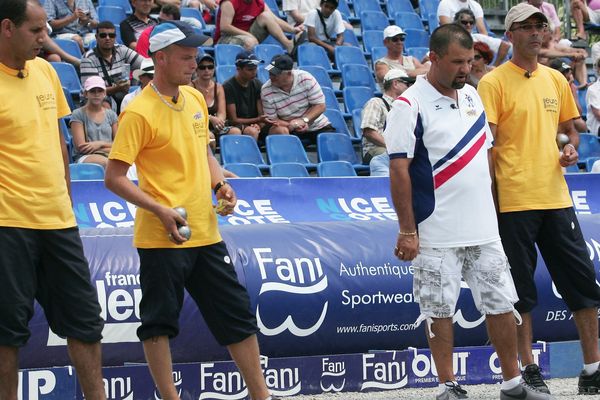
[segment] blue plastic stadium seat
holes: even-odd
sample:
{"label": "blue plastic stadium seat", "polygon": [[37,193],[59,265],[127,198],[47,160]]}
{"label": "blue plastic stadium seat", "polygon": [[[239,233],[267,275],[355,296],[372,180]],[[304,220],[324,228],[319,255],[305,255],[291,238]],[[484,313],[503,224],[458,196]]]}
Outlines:
{"label": "blue plastic stadium seat", "polygon": [[339,103],[335,93],[332,89],[325,87],[321,87],[322,91],[325,97],[325,100],[326,108],[336,110],[342,112],[343,116],[348,118],[351,116],[348,114],[346,115],[340,107],[340,103]]}
{"label": "blue plastic stadium seat", "polygon": [[72,181],[79,180],[103,180],[105,175],[104,169],[101,165],[92,163],[80,163],[76,164],[69,164],[70,177]]}
{"label": "blue plastic stadium seat", "polygon": [[263,84],[267,82],[270,78],[268,71],[265,69],[265,65],[263,64],[262,64],[258,66],[257,75],[257,77]]}
{"label": "blue plastic stadium seat", "polygon": [[354,16],[351,12],[347,2],[344,0],[340,0],[338,6],[337,10],[341,13],[344,20],[351,22],[358,22],[360,19]]}
{"label": "blue plastic stadium seat", "polygon": [[364,11],[359,14],[361,21],[361,31],[370,30],[384,30],[389,24],[389,20],[387,16],[381,11]]}
{"label": "blue plastic stadium seat", "polygon": [[235,59],[237,55],[244,50],[241,46],[233,44],[217,44],[214,46],[215,52],[215,59],[217,66],[221,66],[230,65],[235,66]]}
{"label": "blue plastic stadium seat", "polygon": [[317,166],[318,177],[346,177],[357,176],[356,172],[354,168],[350,162],[346,161],[322,161]]}
{"label": "blue plastic stadium seat", "polygon": [[599,139],[597,135],[581,133],[579,136],[579,145],[578,149],[579,157],[579,165],[582,167],[586,167],[587,159],[594,157],[600,157],[600,144]]}
{"label": "blue plastic stadium seat", "polygon": [[427,31],[419,29],[405,29],[406,34],[405,47],[407,49],[413,47],[429,47],[429,34]]}
{"label": "blue plastic stadium seat", "polygon": [[356,15],[361,15],[362,12],[368,11],[372,11],[384,13],[378,1],[372,0],[354,0],[353,3],[354,10]]}
{"label": "blue plastic stadium seat", "polygon": [[279,46],[271,44],[258,44],[254,49],[255,55],[266,64],[270,63],[270,62],[275,55],[281,54],[285,53],[283,49]]}
{"label": "blue plastic stadium seat", "polygon": [[335,128],[336,132],[346,135],[350,140],[358,143],[361,140],[355,140],[353,135],[351,134],[345,121],[340,111],[329,109],[325,111],[325,114],[329,120],[332,126]]}
{"label": "blue plastic stadium seat", "polygon": [[65,87],[74,98],[79,98],[83,90],[79,77],[73,65],[63,62],[50,62],[56,71],[63,87]]}
{"label": "blue plastic stadium seat", "polygon": [[428,16],[431,14],[437,14],[437,11],[440,0],[419,0],[419,13],[424,21],[427,20]]}
{"label": "blue plastic stadium seat", "polygon": [[82,59],[82,54],[78,43],[72,40],[62,39],[55,38],[54,41],[60,48],[70,55],[78,59]]}
{"label": "blue plastic stadium seat", "polygon": [[299,163],[291,162],[286,162],[284,163],[278,163],[270,165],[270,175],[273,177],[289,177],[287,178],[296,177],[309,177],[309,174],[305,166]]}
{"label": "blue plastic stadium seat", "polygon": [[594,163],[600,160],[600,157],[591,157],[586,160],[586,171],[590,173],[594,164]]}
{"label": "blue plastic stadium seat", "polygon": [[365,65],[353,64],[345,64],[342,68],[342,81],[344,87],[355,86],[362,86],[369,87],[374,94],[378,89],[371,69]]}
{"label": "blue plastic stadium seat", "polygon": [[180,9],[180,13],[182,18],[192,18],[202,23],[204,21],[201,13],[199,9],[190,7],[181,7]]}
{"label": "blue plastic stadium seat", "polygon": [[387,11],[388,15],[392,16],[399,12],[415,12],[410,0],[387,0]]}
{"label": "blue plastic stadium seat", "polygon": [[439,20],[436,12],[427,15],[428,30],[430,34],[436,29],[439,27]]}
{"label": "blue plastic stadium seat", "polygon": [[66,99],[70,109],[72,111],[76,109],[75,104],[71,95],[69,91],[66,87],[63,86],[62,89],[63,89],[63,93]]}
{"label": "blue plastic stadium seat", "polygon": [[397,12],[393,15],[396,25],[400,26],[403,30],[410,29],[414,29],[425,30],[423,23],[419,15],[413,11],[411,12]]}
{"label": "blue plastic stadium seat", "polygon": [[335,59],[337,68],[341,70],[346,64],[361,64],[367,66],[368,64],[366,59],[361,49],[357,47],[343,46],[336,46],[334,51],[335,53]]}
{"label": "blue plastic stadium seat", "polygon": [[236,74],[236,67],[233,65],[221,65],[216,67],[216,78],[217,82],[222,84],[227,80],[232,77]]}
{"label": "blue plastic stadium seat", "polygon": [[378,47],[383,46],[383,31],[377,30],[366,30],[368,31],[363,31],[362,36],[364,48],[366,54],[371,54],[373,47]]}
{"label": "blue plastic stadium seat", "polygon": [[362,115],[362,109],[358,108],[357,108],[353,110],[352,114],[352,118],[353,128],[354,138],[361,139],[362,142],[362,137],[363,135],[361,127]]}
{"label": "blue plastic stadium seat", "polygon": [[265,3],[273,13],[273,14],[282,19],[286,19],[284,13],[280,12],[280,8],[277,3],[276,0],[265,0],[264,4]]}
{"label": "blue plastic stadium seat", "polygon": [[60,131],[64,138],[66,143],[69,161],[69,163],[73,161],[72,157],[73,149],[73,145],[72,136],[70,131],[67,125],[65,118],[60,118],[59,121],[59,127]]}
{"label": "blue plastic stadium seat", "polygon": [[318,66],[303,66],[298,69],[300,69],[310,73],[317,81],[322,88],[330,88],[336,92],[342,93],[341,92],[334,89],[333,83],[329,75],[326,70],[322,67]]}
{"label": "blue plastic stadium seat", "polygon": [[298,47],[298,67],[309,66],[320,66],[324,68],[329,74],[339,74],[340,71],[332,68],[332,67],[325,49],[319,46],[312,44],[304,44]]}
{"label": "blue plastic stadium seat", "polygon": [[407,49],[407,54],[414,57],[415,58],[420,62],[427,54],[429,52],[429,48],[427,47],[414,47]]}
{"label": "blue plastic stadium seat", "polygon": [[123,8],[119,6],[98,6],[97,11],[99,21],[109,21],[116,25],[120,25],[121,22],[127,18],[127,14]]}
{"label": "blue plastic stadium seat", "polygon": [[239,135],[223,135],[219,137],[220,143],[221,158],[223,164],[238,163],[249,163],[257,165],[260,170],[268,170],[268,166],[264,161],[262,154],[261,154],[255,139],[249,136]]}
{"label": "blue plastic stadium seat", "polygon": [[352,164],[353,168],[358,172],[369,172],[369,166],[361,164],[352,144],[350,137],[348,135],[340,133],[330,133],[326,132],[318,135],[317,140],[317,151],[320,162],[327,161],[346,161]]}
{"label": "blue plastic stadium seat", "polygon": [[101,6],[115,6],[123,8],[123,9],[127,15],[133,14],[133,10],[129,1],[130,0],[99,0],[98,5]]}
{"label": "blue plastic stadium seat", "polygon": [[302,144],[302,143],[298,137],[293,135],[270,135],[266,137],[266,149],[269,162],[272,165],[282,163],[298,163],[306,168],[312,170],[316,168],[316,164],[310,162]]}
{"label": "blue plastic stadium seat", "polygon": [[353,30],[347,28],[344,32],[344,42],[346,45],[350,45],[354,47],[359,48],[361,47],[358,39],[356,35]]}
{"label": "blue plastic stadium seat", "polygon": [[343,89],[344,104],[348,113],[352,114],[354,110],[358,109],[361,110],[364,106],[374,95],[372,89],[368,87],[364,86],[348,86]]}
{"label": "blue plastic stadium seat", "polygon": [[377,60],[386,56],[387,54],[387,48],[382,46],[376,46],[371,48],[371,55],[373,67],[373,70],[375,70],[375,64]]}
{"label": "blue plastic stadium seat", "polygon": [[229,164],[224,164],[223,168],[235,174],[241,178],[250,178],[261,177],[263,176],[260,170],[257,165],[249,163],[231,163]]}

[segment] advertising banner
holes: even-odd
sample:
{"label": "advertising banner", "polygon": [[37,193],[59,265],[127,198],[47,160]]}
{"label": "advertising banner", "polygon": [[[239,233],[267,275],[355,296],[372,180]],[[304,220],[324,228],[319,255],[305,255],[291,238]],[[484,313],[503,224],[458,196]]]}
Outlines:
{"label": "advertising banner", "polygon": [[[222,227],[223,237],[227,244],[240,281],[247,287],[260,329],[259,337],[262,354],[271,357],[281,357],[368,352],[372,350],[390,350],[428,347],[422,327],[413,325],[420,313],[412,295],[412,266],[395,258],[392,253],[398,226],[395,221],[278,224],[262,224]],[[140,324],[139,305],[141,294],[139,283],[139,259],[131,244],[131,228],[82,230],[82,238],[105,321],[103,353],[105,366],[144,361],[142,348],[135,331]],[[537,340],[554,341],[577,339],[577,335],[571,315],[553,285],[540,256],[536,273],[539,303],[533,313],[534,334]],[[171,341],[174,361],[180,363],[229,359],[226,350],[218,345],[210,333],[193,301],[186,295],[180,319],[180,335]],[[65,341],[51,332],[38,305],[31,323],[32,337],[21,353],[22,367],[29,368],[68,365]],[[468,285],[463,283],[455,317],[455,342],[457,346],[485,345],[488,341],[483,318],[475,308]],[[590,255],[597,272],[600,265],[600,217],[593,215],[581,215],[580,220]]]}
{"label": "advertising banner", "polygon": [[[281,224],[296,222],[359,221],[384,221],[396,219],[389,191],[389,179],[382,177],[360,177],[356,178],[298,178],[232,179],[231,183],[237,192],[238,200],[234,215],[219,218],[219,224],[224,225]],[[80,228],[97,228],[128,227],[132,226],[136,207],[105,189],[102,181],[79,181],[72,184],[74,211]],[[600,214],[600,174],[579,173],[566,175],[575,209],[579,214]]]}

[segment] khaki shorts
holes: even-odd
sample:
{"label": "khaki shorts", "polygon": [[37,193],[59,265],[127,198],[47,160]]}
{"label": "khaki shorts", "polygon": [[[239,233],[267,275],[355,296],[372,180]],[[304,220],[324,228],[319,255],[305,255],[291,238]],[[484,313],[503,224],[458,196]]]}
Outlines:
{"label": "khaki shorts", "polygon": [[422,248],[413,263],[414,269],[413,292],[415,301],[419,303],[421,314],[418,321],[433,318],[451,318],[454,314],[461,287],[461,276],[465,280],[472,293],[474,302],[478,310],[483,314],[501,314],[514,311],[514,305],[518,300],[509,265],[500,241],[476,246],[453,248]]}
{"label": "khaki shorts", "polygon": [[[225,33],[221,33],[218,44],[236,44],[241,46],[245,46],[246,35],[229,35]],[[260,44],[262,42],[268,37],[269,33],[266,29],[260,26],[255,19],[248,32],[253,35],[257,40]]]}

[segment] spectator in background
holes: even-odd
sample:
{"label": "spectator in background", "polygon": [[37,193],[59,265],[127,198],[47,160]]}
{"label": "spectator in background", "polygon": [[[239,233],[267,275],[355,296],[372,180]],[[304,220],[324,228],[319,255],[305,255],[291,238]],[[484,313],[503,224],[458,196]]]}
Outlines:
{"label": "spectator in background", "polygon": [[562,25],[555,8],[554,5],[543,0],[527,0],[527,3],[537,8],[547,17],[549,23],[552,27],[549,32],[552,34],[552,39],[556,42],[560,41],[561,37],[561,25]]}
{"label": "spectator in background", "polygon": [[236,72],[235,76],[227,80],[223,85],[226,101],[227,119],[232,127],[228,134],[242,134],[251,136],[257,140],[264,138],[268,134],[272,121],[267,118],[263,112],[263,106],[261,100],[261,89],[262,85],[261,81],[256,78],[257,74],[257,66],[264,62],[258,59],[254,53],[247,51],[242,51],[236,57]]}
{"label": "spectator in background", "polygon": [[475,25],[475,14],[469,9],[461,9],[454,15],[454,22],[462,25],[467,31],[471,32],[474,42],[484,42],[492,52],[492,59],[487,63],[490,64],[496,54],[496,60],[494,65],[497,66],[503,63],[508,53],[512,46],[510,43],[501,39],[473,32],[473,28]]}
{"label": "spectator in background", "polygon": [[429,65],[424,65],[418,60],[411,56],[407,56],[403,55],[406,33],[398,26],[392,25],[385,28],[383,32],[384,39],[383,43],[387,50],[387,55],[379,59],[375,62],[375,74],[378,82],[382,82],[385,75],[390,69],[402,69],[410,77],[414,77],[426,73],[429,69]]}
{"label": "spectator in background", "polygon": [[294,41],[287,38],[284,32],[291,33],[295,35],[302,32],[302,27],[294,27],[274,15],[272,11],[265,5],[264,0],[221,0],[216,18],[216,28],[214,36],[214,42],[224,44],[237,44],[243,46],[247,50],[251,50],[259,43],[266,39],[269,34],[279,41],[290,54],[294,49]]}
{"label": "spectator in background", "polygon": [[140,86],[134,91],[127,94],[124,98],[121,104],[121,111],[123,111],[132,100],[139,95],[144,88],[151,82],[154,76],[154,65],[152,59],[148,58],[142,61],[140,68],[133,71],[132,75],[134,80],[140,81]]}
{"label": "spectator in background", "polygon": [[363,164],[370,164],[370,176],[389,176],[389,157],[387,153],[384,136],[383,135],[386,125],[386,117],[391,108],[392,102],[407,89],[409,84],[413,84],[416,78],[409,78],[407,74],[401,69],[391,69],[385,76],[383,80],[383,97],[374,97],[367,102],[364,107],[361,114],[361,129],[363,133],[362,141],[363,157]]}
{"label": "spectator in background", "polygon": [[137,41],[144,30],[149,27],[158,24],[158,20],[150,15],[153,5],[153,0],[131,0],[131,4],[134,9],[133,13],[120,23],[121,39],[125,46],[126,46],[133,50],[136,50]]}
{"label": "spectator in background", "polygon": [[91,0],[46,0],[43,4],[47,15],[48,22],[52,29],[52,37],[63,39],[73,40],[78,43],[82,52],[94,38],[93,30],[98,26],[98,18],[96,10]]}
{"label": "spectator in background", "polygon": [[474,42],[474,57],[473,61],[471,65],[471,70],[467,82],[469,84],[476,88],[480,80],[483,76],[495,68],[489,65],[492,62],[494,54],[493,53],[488,46],[488,45],[482,42]]}
{"label": "spectator in background", "polygon": [[334,52],[335,46],[342,46],[344,43],[344,37],[345,27],[344,22],[340,13],[337,9],[338,5],[338,0],[321,0],[320,5],[320,9],[314,9],[308,12],[304,24],[307,30],[308,41],[316,44],[324,48],[327,52],[330,59],[334,60]]}
{"label": "spectator in background", "polygon": [[308,72],[300,70],[293,70],[293,59],[288,55],[282,54],[274,57],[266,69],[269,73],[270,79],[262,86],[261,97],[265,115],[273,124],[268,134],[294,134],[314,141],[318,133],[335,130],[324,113],[326,109],[324,96],[320,86],[313,76]]}
{"label": "spectator in background", "polygon": [[[600,135],[600,81],[598,78],[593,84],[588,87],[586,95],[587,113],[587,118],[586,122],[589,132],[596,135]],[[594,65],[596,76],[600,76],[600,59],[595,61]]]}
{"label": "spectator in background", "polygon": [[[149,58],[148,52],[149,46],[149,38],[152,31],[155,25],[151,25],[144,29],[138,38],[136,42],[135,51],[139,54],[146,58]],[[181,18],[180,8],[178,6],[171,4],[166,4],[161,7],[158,17],[159,22],[160,21],[180,20]]]}
{"label": "spectator in background", "polygon": [[477,28],[477,32],[484,35],[488,35],[484,20],[484,13],[480,4],[474,0],[441,0],[438,6],[437,15],[440,25],[452,23],[457,12],[463,9],[470,9],[473,13],[475,17],[475,27]]}
{"label": "spectator in background", "polygon": [[115,44],[116,34],[115,27],[110,21],[101,21],[98,26],[96,35],[97,43],[96,47],[85,53],[80,66],[81,82],[84,87],[87,79],[92,76],[99,76],[104,79],[108,96],[112,99],[112,110],[119,113],[120,107],[122,100],[128,92],[130,87],[129,72],[131,70],[140,68],[143,58],[134,51],[123,45]]}
{"label": "spectator in background", "polygon": [[[230,128],[225,129],[227,125],[226,116],[226,103],[224,90],[222,85],[214,81],[215,73],[215,62],[213,57],[207,54],[204,54],[197,57],[197,61],[196,78],[191,81],[190,85],[202,93],[208,108],[209,128],[211,139],[216,139],[219,134],[225,134]],[[210,144],[215,147],[215,140]]]}
{"label": "spectator in background", "polygon": [[[578,91],[577,87],[574,82],[574,78],[570,64],[565,63],[563,59],[555,59],[550,62],[549,66],[554,69],[562,73],[563,76],[565,77],[569,84],[570,89],[576,104],[579,114],[582,115],[582,109],[577,92]],[[573,119],[574,126],[578,132],[587,132],[586,122],[580,117]],[[558,133],[563,133],[563,127],[559,125]]]}
{"label": "spectator in background", "polygon": [[551,24],[548,22],[548,28],[544,33],[542,40],[542,46],[539,53],[540,62],[546,65],[554,58],[567,58],[571,61],[571,65],[573,69],[573,74],[578,83],[580,89],[587,87],[587,66],[585,62],[587,55],[587,50],[578,48],[575,48],[558,43],[553,40],[553,32]]}
{"label": "spectator in background", "polygon": [[591,8],[586,4],[585,0],[571,0],[571,15],[575,21],[577,38],[587,40],[588,36],[585,30],[584,23],[600,24],[600,10],[595,10]]}
{"label": "spectator in background", "polygon": [[286,14],[288,23],[293,26],[300,26],[304,24],[306,16],[308,12],[315,9],[319,7],[320,3],[320,0],[282,0],[282,9]]}
{"label": "spectator in background", "polygon": [[76,163],[96,163],[106,168],[108,158],[117,129],[117,123],[118,117],[115,112],[102,106],[102,102],[106,95],[106,87],[103,79],[98,76],[92,76],[87,79],[84,88],[84,96],[87,100],[84,106],[73,111],[70,124],[71,130],[73,137],[73,158]]}

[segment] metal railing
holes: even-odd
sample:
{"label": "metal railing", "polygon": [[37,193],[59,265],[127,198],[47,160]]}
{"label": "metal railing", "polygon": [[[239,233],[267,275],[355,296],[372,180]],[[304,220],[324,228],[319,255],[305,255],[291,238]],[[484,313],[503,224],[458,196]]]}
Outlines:
{"label": "metal railing", "polygon": [[[483,9],[496,10],[506,10],[522,1],[520,0],[479,0],[480,4],[482,5]],[[550,3],[551,3],[555,6],[557,10],[563,6],[564,0],[545,0]]]}

